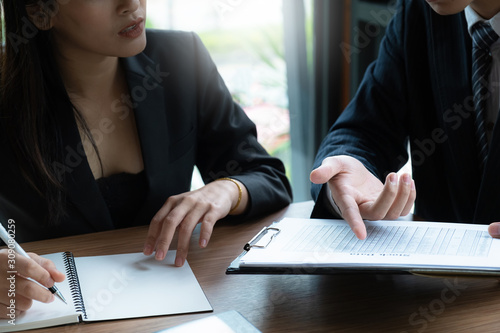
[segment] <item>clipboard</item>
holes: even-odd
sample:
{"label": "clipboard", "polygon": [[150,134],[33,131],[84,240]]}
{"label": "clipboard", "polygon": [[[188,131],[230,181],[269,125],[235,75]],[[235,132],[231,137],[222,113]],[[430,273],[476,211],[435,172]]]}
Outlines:
{"label": "clipboard", "polygon": [[277,225],[280,221],[275,221],[269,226],[265,227],[243,246],[243,252],[236,258],[232,261],[226,270],[226,274],[282,274],[294,275],[298,274],[319,275],[350,274],[366,274],[368,273],[379,274],[383,273],[388,274],[411,274],[400,270],[375,270],[371,271],[366,269],[340,268],[315,268],[314,270],[308,269],[281,267],[269,267],[249,268],[240,266],[241,260],[252,248],[258,248],[263,249],[267,248],[276,237],[280,234],[281,230]]}
{"label": "clipboard", "polygon": [[[442,277],[459,276],[500,278],[500,264],[493,254],[500,250],[500,240],[491,238],[487,233],[487,226],[452,223],[400,221],[366,221],[368,236],[365,241],[358,241],[344,220],[309,219],[300,219],[286,218],[262,229],[248,242],[243,247],[243,252],[231,262],[226,270],[226,274],[298,274],[321,275],[346,274],[410,274],[429,277]],[[293,260],[295,254],[302,255],[299,250],[307,252],[314,248],[318,251],[320,257],[325,257],[325,251],[318,250],[323,244],[327,248],[332,244],[347,245],[356,244],[358,252],[338,254],[333,250],[329,255],[334,258],[337,256],[344,260],[334,261],[316,262],[304,260],[301,265]],[[366,253],[370,247],[365,244],[390,243],[396,234],[400,237],[397,247],[406,248],[407,253],[389,253],[389,246],[385,247],[387,253]],[[427,263],[418,251],[423,249],[411,245],[416,239],[423,243],[430,240],[434,242],[430,249],[434,250],[442,242],[447,244],[447,249],[442,245],[436,253],[426,254],[425,259],[430,258],[436,262]],[[247,259],[253,255],[252,251],[261,251],[264,262],[253,265]],[[467,243],[472,248],[467,255],[473,259],[462,265],[464,248],[459,245]],[[405,245],[405,233],[411,234]],[[282,262],[268,257],[285,258]],[[453,255],[451,249],[457,247],[457,254]],[[346,261],[349,256],[354,259],[353,263]],[[360,258],[379,258],[372,261]],[[312,229],[322,230],[315,234]],[[463,235],[463,239],[457,239],[459,234]],[[403,228],[402,233],[396,228]],[[457,241],[463,242],[456,246]],[[303,260],[306,256],[296,260]],[[366,247],[365,252],[360,250]],[[393,250],[398,248],[393,245]],[[391,255],[397,258],[392,259]],[[475,254],[479,259],[474,258]],[[475,265],[476,260],[479,264]]]}

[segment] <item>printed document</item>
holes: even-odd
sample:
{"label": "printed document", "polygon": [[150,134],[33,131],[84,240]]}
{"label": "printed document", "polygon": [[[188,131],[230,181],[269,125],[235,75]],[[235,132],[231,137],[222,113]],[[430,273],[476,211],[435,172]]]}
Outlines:
{"label": "printed document", "polygon": [[500,272],[500,239],[493,239],[487,232],[488,225],[428,222],[388,221],[366,221],[367,235],[366,239],[360,240],[355,236],[346,221],[340,220],[309,219],[286,218],[270,226],[270,230],[264,231],[263,236],[253,243],[249,251],[241,257],[239,267],[322,267],[381,268],[410,270],[415,269],[434,270],[464,270]]}

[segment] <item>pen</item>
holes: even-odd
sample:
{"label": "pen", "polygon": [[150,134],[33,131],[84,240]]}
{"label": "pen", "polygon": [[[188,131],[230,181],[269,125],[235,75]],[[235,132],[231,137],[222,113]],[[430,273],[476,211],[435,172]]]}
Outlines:
{"label": "pen", "polygon": [[[14,239],[14,238],[10,236],[2,224],[0,222],[0,237],[10,249],[13,244],[14,250],[15,252],[29,259],[32,259],[22,248]],[[62,294],[55,285],[47,289],[53,294],[54,294],[66,304],[68,303],[66,301]],[[29,279],[35,282],[37,282],[31,279]]]}

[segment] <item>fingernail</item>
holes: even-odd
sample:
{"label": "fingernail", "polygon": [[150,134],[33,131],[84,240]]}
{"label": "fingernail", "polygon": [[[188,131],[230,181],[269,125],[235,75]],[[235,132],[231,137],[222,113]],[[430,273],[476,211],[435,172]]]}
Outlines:
{"label": "fingernail", "polygon": [[157,251],[155,255],[155,259],[157,260],[161,260],[160,261],[164,259],[164,252],[160,250],[161,251]]}
{"label": "fingernail", "polygon": [[176,258],[175,261],[175,265],[179,267],[183,266],[184,260],[181,258]]}
{"label": "fingernail", "polygon": [[403,177],[403,182],[408,185],[412,184],[411,183],[411,178],[409,174],[404,174]]}
{"label": "fingernail", "polygon": [[207,244],[207,240],[206,239],[202,239],[200,242],[200,246],[203,248],[205,248]]}
{"label": "fingernail", "polygon": [[150,245],[146,245],[143,250],[143,253],[147,255],[153,254],[152,253],[152,247]]}
{"label": "fingernail", "polygon": [[396,185],[397,183],[397,175],[395,174],[391,174],[389,178],[389,183],[390,181],[391,185]]}
{"label": "fingernail", "polygon": [[490,225],[489,230],[491,235],[496,237],[500,236],[500,223],[494,223]]}
{"label": "fingernail", "polygon": [[416,189],[414,180],[412,180],[412,182],[411,189],[414,190]]}

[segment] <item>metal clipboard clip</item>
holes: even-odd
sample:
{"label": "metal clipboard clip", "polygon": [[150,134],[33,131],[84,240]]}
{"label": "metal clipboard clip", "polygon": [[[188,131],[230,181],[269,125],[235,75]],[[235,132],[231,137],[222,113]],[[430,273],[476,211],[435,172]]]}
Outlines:
{"label": "metal clipboard clip", "polygon": [[[273,227],[266,227],[262,229],[260,233],[259,233],[246,244],[245,243],[244,249],[245,251],[249,251],[250,249],[254,247],[259,248],[266,248],[272,241],[281,231],[279,228]],[[269,233],[269,232],[273,232],[272,236],[269,239],[265,245],[261,245],[257,244],[261,239]]]}

